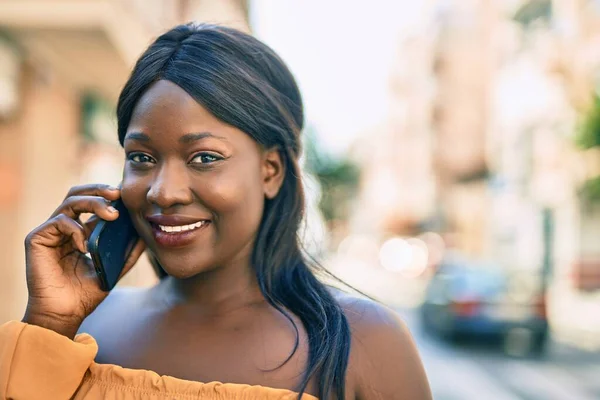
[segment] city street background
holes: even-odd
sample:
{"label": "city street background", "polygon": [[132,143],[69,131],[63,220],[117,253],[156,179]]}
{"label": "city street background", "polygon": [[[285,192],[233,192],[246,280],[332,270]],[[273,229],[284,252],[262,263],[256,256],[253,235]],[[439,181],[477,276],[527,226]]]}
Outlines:
{"label": "city street background", "polygon": [[[277,51],[297,78],[306,108],[302,166],[309,207],[302,236],[307,252],[349,286],[395,309],[409,326],[420,351],[436,400],[600,399],[600,0],[374,0],[370,1],[316,0],[0,0],[0,262],[0,322],[21,318],[27,301],[23,240],[27,233],[48,218],[72,185],[94,182],[119,184],[124,158],[117,140],[114,110],[118,94],[138,56],[156,35],[177,24],[191,21],[224,24],[254,34]],[[123,286],[151,286],[156,280],[145,257],[119,284]]]}

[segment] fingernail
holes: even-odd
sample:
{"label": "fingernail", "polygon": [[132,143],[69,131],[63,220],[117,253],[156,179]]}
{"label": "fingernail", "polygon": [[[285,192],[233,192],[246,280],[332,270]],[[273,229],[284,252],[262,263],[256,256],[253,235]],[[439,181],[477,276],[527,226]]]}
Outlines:
{"label": "fingernail", "polygon": [[113,187],[112,185],[109,189],[109,190],[114,191],[118,191],[121,190],[117,187]]}
{"label": "fingernail", "polygon": [[112,206],[108,206],[108,211],[112,213],[117,213],[118,211]]}
{"label": "fingernail", "polygon": [[88,253],[89,252],[88,250],[88,246],[87,241],[84,241],[83,243],[84,253]]}

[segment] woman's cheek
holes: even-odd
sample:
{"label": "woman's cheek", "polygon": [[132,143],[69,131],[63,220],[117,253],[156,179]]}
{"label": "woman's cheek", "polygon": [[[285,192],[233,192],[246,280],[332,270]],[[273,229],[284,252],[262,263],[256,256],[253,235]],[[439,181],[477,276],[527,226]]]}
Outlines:
{"label": "woman's cheek", "polygon": [[199,198],[205,202],[206,206],[219,213],[226,213],[235,210],[248,194],[248,181],[245,176],[228,173],[222,173],[210,177],[210,179],[205,179],[197,183],[197,193]]}
{"label": "woman's cheek", "polygon": [[121,185],[121,196],[122,200],[125,205],[130,211],[134,211],[141,207],[141,198],[142,200],[146,197],[143,192],[143,183],[138,179],[133,177],[125,171]]}

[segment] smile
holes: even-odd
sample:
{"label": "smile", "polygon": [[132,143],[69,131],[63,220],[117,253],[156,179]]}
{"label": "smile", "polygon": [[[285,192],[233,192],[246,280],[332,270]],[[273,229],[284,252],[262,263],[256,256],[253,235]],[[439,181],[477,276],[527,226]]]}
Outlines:
{"label": "smile", "polygon": [[200,228],[208,223],[208,221],[199,221],[197,222],[192,224],[175,226],[163,225],[158,225],[159,229],[164,232],[171,233],[175,233],[194,230]]}
{"label": "smile", "polygon": [[203,236],[206,229],[212,222],[208,220],[201,220],[190,224],[172,225],[165,225],[151,222],[153,238],[159,246],[167,248],[181,248],[192,244],[199,238]]}

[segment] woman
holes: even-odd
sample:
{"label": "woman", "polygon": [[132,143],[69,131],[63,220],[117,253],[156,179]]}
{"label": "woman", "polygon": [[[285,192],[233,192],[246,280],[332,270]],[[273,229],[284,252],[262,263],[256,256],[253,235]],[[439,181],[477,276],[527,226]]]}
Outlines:
{"label": "woman", "polygon": [[[0,391],[2,398],[19,399],[115,398],[274,399],[309,398],[336,399],[430,399],[429,387],[408,331],[393,312],[372,302],[347,296],[323,285],[315,277],[300,249],[297,232],[305,208],[298,164],[303,116],[301,97],[291,73],[272,50],[254,38],[232,29],[208,25],[183,25],[160,36],[139,59],[120,96],[117,109],[119,139],[125,151],[126,162],[120,189],[99,185],[75,186],[49,220],[27,235],[26,246],[29,299],[24,321],[5,324],[0,331]],[[78,217],[85,212],[110,222],[118,215],[107,203],[121,197],[141,238],[125,265],[125,274],[146,249],[159,263],[160,283],[148,289],[117,289],[108,294],[101,290],[86,252],[86,240],[94,222],[82,223]]]}

